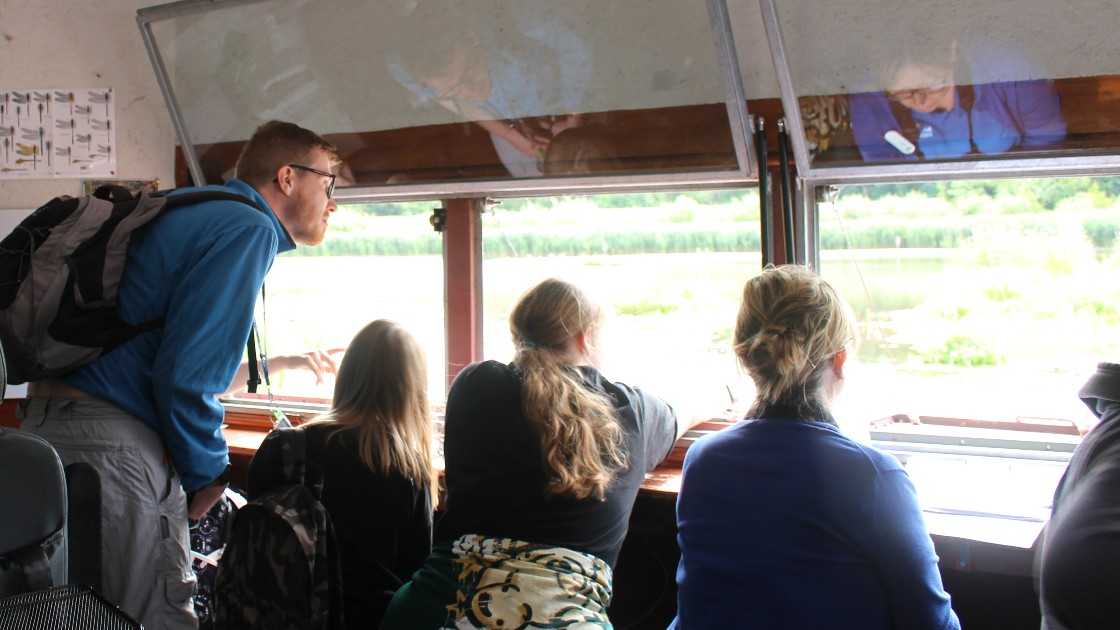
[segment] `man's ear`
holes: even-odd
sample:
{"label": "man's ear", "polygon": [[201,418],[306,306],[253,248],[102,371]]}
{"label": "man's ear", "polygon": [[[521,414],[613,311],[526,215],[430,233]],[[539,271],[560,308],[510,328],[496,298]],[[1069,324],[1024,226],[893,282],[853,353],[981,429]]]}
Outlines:
{"label": "man's ear", "polygon": [[839,379],[843,379],[843,368],[847,358],[847,348],[845,347],[835,354],[832,359],[833,369],[835,376]]}
{"label": "man's ear", "polygon": [[278,168],[274,178],[281,193],[286,196],[291,195],[294,188],[295,169],[285,165]]}

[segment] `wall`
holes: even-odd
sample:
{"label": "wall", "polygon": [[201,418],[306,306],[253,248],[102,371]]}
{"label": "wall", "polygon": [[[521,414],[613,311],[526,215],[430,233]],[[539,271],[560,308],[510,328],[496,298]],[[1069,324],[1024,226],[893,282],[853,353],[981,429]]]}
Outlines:
{"label": "wall", "polygon": [[[163,187],[171,186],[174,178],[174,131],[135,21],[136,9],[155,3],[151,0],[0,0],[0,86],[7,88],[113,88],[117,97],[116,110],[118,179],[159,179]],[[51,197],[61,194],[80,195],[81,179],[0,180],[0,210],[36,208]]]}

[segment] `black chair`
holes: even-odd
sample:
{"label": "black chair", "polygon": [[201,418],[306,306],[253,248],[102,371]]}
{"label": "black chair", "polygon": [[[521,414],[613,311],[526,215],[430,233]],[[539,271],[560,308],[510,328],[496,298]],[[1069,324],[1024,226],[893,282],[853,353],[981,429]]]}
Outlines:
{"label": "black chair", "polygon": [[63,466],[54,448],[39,436],[19,430],[0,428],[0,505],[7,507],[0,521],[0,630],[55,628],[61,629],[142,628],[140,624],[97,594],[101,579],[101,495],[99,474],[91,464],[81,462]]}
{"label": "black chair", "polygon": [[44,589],[67,583],[69,579],[67,532],[67,494],[65,469],[55,450],[43,439],[33,434],[13,429],[0,428],[0,504],[5,506],[4,515],[0,520],[0,597]]}
{"label": "black chair", "polygon": [[47,628],[69,630],[124,630],[143,629],[142,624],[124,613],[86,585],[80,584],[71,584],[0,599],[0,630],[39,630]]}
{"label": "black chair", "polygon": [[[40,436],[14,429],[0,428],[0,505],[5,506],[0,522],[0,630],[39,630],[45,628],[88,630],[142,629],[142,625],[108,602],[96,592],[101,582],[101,493],[99,472],[89,463],[77,462],[64,467],[55,449]],[[3,349],[0,344],[0,403],[6,391],[7,375]]]}

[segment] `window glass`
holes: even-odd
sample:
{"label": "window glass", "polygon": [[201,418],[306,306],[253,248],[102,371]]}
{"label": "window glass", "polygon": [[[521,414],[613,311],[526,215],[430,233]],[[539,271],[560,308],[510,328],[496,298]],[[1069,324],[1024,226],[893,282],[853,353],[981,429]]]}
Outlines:
{"label": "window glass", "polygon": [[1049,425],[1085,432],[1095,420],[1075,394],[1099,362],[1120,357],[1120,338],[1113,333],[1120,320],[1120,258],[1116,250],[1120,179],[1067,178],[842,187],[834,202],[820,205],[821,274],[843,292],[859,315],[863,336],[859,359],[866,376],[856,379],[870,389],[858,397],[870,421],[895,414]]}
{"label": "window glass", "polygon": [[[1077,12],[1057,3],[1032,3],[1030,8],[1015,0],[955,4],[950,8],[940,3],[885,3],[874,0],[828,3],[811,0],[766,0],[766,5],[775,7],[785,52],[778,71],[788,71],[794,100],[786,103],[786,111],[798,107],[812,167],[948,161],[969,161],[1061,155],[1094,155],[1120,147],[1117,102],[1120,84],[1120,63],[1112,27],[1120,17],[1120,4],[1091,0]],[[735,23],[738,40],[752,32],[752,22]],[[753,3],[731,0],[731,6]]]}
{"label": "window glass", "polygon": [[997,519],[990,528],[977,521],[968,524],[967,537],[1030,548],[1049,514],[1053,492],[1072,451],[1097,420],[1077,395],[1100,361],[1116,361],[1120,354],[1120,338],[1115,333],[1120,317],[1120,259],[1116,238],[1120,228],[1120,178],[1067,178],[845,186],[819,207],[821,275],[843,292],[857,313],[862,337],[857,361],[850,365],[838,409],[840,416],[859,419],[867,438],[901,458],[917,486],[931,531],[944,534],[963,531],[953,515],[992,516]]}
{"label": "window glass", "polygon": [[484,357],[508,363],[514,354],[508,324],[508,315],[520,294],[546,277],[560,277],[579,285],[608,310],[608,321],[601,336],[605,377],[649,390],[681,408],[718,410],[734,396],[754,397],[738,373],[729,342],[744,281],[760,271],[759,238],[759,203],[756,191],[729,190],[709,192],[611,195],[503,200],[484,216]]}
{"label": "window glass", "polygon": [[188,162],[196,160],[206,182],[222,182],[234,165],[240,146],[260,123],[273,118],[293,120],[324,135],[339,147],[343,161],[339,187],[446,182],[474,182],[588,174],[687,172],[747,172],[737,161],[724,85],[706,0],[615,0],[607,10],[592,0],[467,0],[462,2],[334,0],[326,5],[298,0],[264,0],[236,3],[178,2],[141,11],[142,28],[151,28],[151,48],[161,57],[157,76],[170,92],[172,113],[181,122]]}
{"label": "window glass", "polygon": [[[317,247],[301,247],[277,257],[266,279],[264,305],[258,307],[258,324],[265,319],[269,356],[296,354],[312,349],[344,349],[359,330],[373,319],[392,319],[402,324],[418,339],[426,354],[429,371],[429,395],[434,403],[443,400],[445,387],[445,343],[442,238],[428,222],[435,202],[393,204],[355,204],[341,206],[334,215],[325,241]],[[335,379],[329,377],[318,386],[312,373],[304,369],[271,374],[273,394],[289,399],[330,399]]]}

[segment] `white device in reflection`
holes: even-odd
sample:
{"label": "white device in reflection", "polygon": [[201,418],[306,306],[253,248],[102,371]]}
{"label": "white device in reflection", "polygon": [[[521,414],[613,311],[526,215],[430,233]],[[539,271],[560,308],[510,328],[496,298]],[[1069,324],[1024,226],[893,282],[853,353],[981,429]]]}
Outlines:
{"label": "white device in reflection", "polygon": [[895,130],[889,130],[884,134],[883,138],[897,150],[906,155],[910,155],[914,153],[916,149],[915,145],[905,138],[902,134]]}

